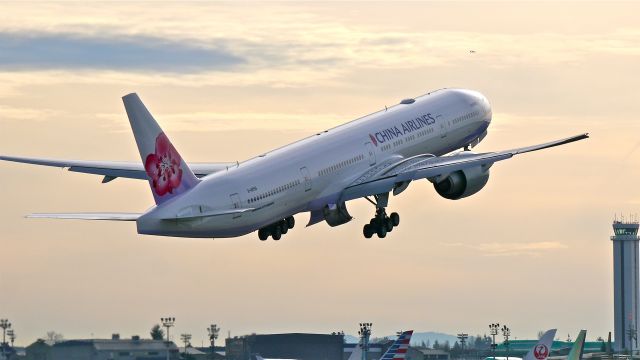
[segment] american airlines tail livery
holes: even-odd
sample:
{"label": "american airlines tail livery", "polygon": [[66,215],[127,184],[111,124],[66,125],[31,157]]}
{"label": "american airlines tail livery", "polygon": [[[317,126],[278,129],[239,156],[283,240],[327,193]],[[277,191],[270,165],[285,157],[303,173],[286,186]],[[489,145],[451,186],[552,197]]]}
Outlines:
{"label": "american airlines tail livery", "polygon": [[187,163],[136,94],[125,95],[123,101],[141,157],[141,162],[118,162],[63,160],[0,156],[0,160],[66,168],[71,171],[101,175],[103,184],[119,177],[148,180],[156,204],[144,213],[41,213],[27,216],[34,218],[136,221],[138,233],[164,236],[187,237],[236,237],[256,231],[261,241],[271,237],[277,241],[295,225],[294,215],[303,212],[311,214],[307,226],[324,221],[333,228],[353,220],[345,206],[349,200],[366,198],[375,207],[375,215],[362,229],[366,239],[376,235],[382,239],[400,223],[400,216],[394,212],[387,216],[389,194],[400,195],[413,180],[426,179],[433,183],[436,193],[447,199],[456,200],[478,193],[488,181],[490,167],[496,162],[508,159],[518,154],[545,149],[588,138],[588,133],[542,144],[498,152],[474,153],[468,151],[484,139],[493,116],[489,101],[478,92],[464,89],[441,89],[416,98],[405,99],[396,105],[239,163]]}
{"label": "american airlines tail livery", "polygon": [[[408,331],[398,332],[398,337],[387,350],[380,358],[379,360],[400,360],[405,359],[413,332],[413,330]],[[358,343],[349,357],[348,360],[361,360],[363,351],[363,345],[360,343]]]}

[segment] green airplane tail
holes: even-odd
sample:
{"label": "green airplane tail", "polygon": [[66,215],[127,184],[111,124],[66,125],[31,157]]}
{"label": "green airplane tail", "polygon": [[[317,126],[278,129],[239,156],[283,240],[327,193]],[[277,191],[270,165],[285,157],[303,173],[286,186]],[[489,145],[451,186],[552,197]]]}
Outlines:
{"label": "green airplane tail", "polygon": [[582,360],[585,339],[586,337],[586,330],[581,330],[576,340],[567,357],[567,360]]}

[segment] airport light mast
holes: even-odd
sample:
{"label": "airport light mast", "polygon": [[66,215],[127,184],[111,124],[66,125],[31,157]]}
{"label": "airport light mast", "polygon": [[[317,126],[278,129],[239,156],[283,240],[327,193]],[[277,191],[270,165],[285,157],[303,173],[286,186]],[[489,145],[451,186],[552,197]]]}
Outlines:
{"label": "airport light mast", "polygon": [[16,338],[16,337],[15,333],[13,329],[9,329],[8,331],[7,329],[7,335],[9,338],[10,343],[12,348],[14,347],[14,342]]}
{"label": "airport light mast", "polygon": [[505,325],[504,324],[502,328],[501,328],[503,335],[504,339],[504,343],[506,350],[507,354],[506,358],[509,359],[509,348],[510,344],[509,341],[510,333],[510,329]]}
{"label": "airport light mast", "polygon": [[360,337],[360,345],[362,349],[362,355],[361,359],[363,360],[367,360],[367,355],[369,347],[369,339],[370,339],[372,323],[359,323],[360,329],[358,333]]}
{"label": "airport light mast", "polygon": [[175,317],[169,317],[165,318],[161,318],[162,325],[166,328],[167,340],[167,342],[170,342],[169,329],[175,325]]}
{"label": "airport light mast", "polygon": [[458,334],[457,335],[458,340],[459,339],[461,347],[461,353],[463,356],[464,359],[464,354],[466,342],[468,338],[468,334],[466,333],[460,333]]}
{"label": "airport light mast", "polygon": [[628,335],[627,330],[631,327],[640,323],[640,317],[639,308],[640,302],[639,249],[640,238],[638,234],[639,224],[637,218],[632,216],[628,219],[616,217],[613,222],[614,235],[610,237],[613,245],[614,307],[614,348],[616,352],[621,352],[629,349],[632,345],[627,343]]}
{"label": "airport light mast", "polygon": [[181,335],[181,339],[183,342],[185,346],[185,357],[187,354],[186,355],[187,350],[187,346],[190,345],[190,341],[192,337],[192,335],[190,334],[184,333],[182,334]]}
{"label": "airport light mast", "polygon": [[493,323],[489,325],[490,331],[491,336],[492,334],[492,341],[491,346],[493,358],[495,360],[495,353],[497,345],[495,341],[495,338],[498,334],[499,329],[500,325],[497,323]]}
{"label": "airport light mast", "polygon": [[3,345],[6,344],[6,335],[7,329],[10,329],[11,327],[11,323],[7,320],[9,319],[0,319],[0,328],[4,329],[3,330],[3,339],[2,343]]}
{"label": "airport light mast", "polygon": [[170,359],[170,343],[171,341],[169,335],[169,329],[175,325],[175,317],[168,317],[166,318],[161,318],[161,322],[164,328],[165,327],[166,328],[166,332],[167,338],[166,343],[167,347],[166,358],[168,360]]}
{"label": "airport light mast", "polygon": [[207,329],[209,336],[210,341],[213,354],[214,352],[215,354],[215,340],[218,338],[220,329],[217,325],[218,324],[211,324]]}

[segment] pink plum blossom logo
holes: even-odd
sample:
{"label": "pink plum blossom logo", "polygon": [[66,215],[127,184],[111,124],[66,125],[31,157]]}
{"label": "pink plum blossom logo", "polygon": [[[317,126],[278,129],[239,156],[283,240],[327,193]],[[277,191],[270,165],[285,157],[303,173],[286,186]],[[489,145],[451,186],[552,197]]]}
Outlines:
{"label": "pink plum blossom logo", "polygon": [[371,134],[369,134],[371,140],[373,144],[377,147],[378,143],[377,139],[376,138],[376,137]]}
{"label": "pink plum blossom logo", "polygon": [[183,171],[181,165],[182,159],[167,137],[164,133],[160,133],[156,138],[155,147],[155,152],[148,155],[145,162],[145,170],[151,180],[152,187],[154,191],[158,196],[162,196],[168,193],[172,193],[174,189],[179,188],[182,178]]}

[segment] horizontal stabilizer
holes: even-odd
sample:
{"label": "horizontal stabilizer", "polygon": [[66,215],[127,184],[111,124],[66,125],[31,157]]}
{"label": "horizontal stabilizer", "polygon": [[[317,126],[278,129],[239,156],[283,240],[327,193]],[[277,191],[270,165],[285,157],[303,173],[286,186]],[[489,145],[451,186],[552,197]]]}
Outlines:
{"label": "horizontal stabilizer", "polygon": [[137,213],[36,213],[25,216],[28,218],[49,219],[64,219],[87,220],[98,220],[121,221],[135,221],[143,214]]}

